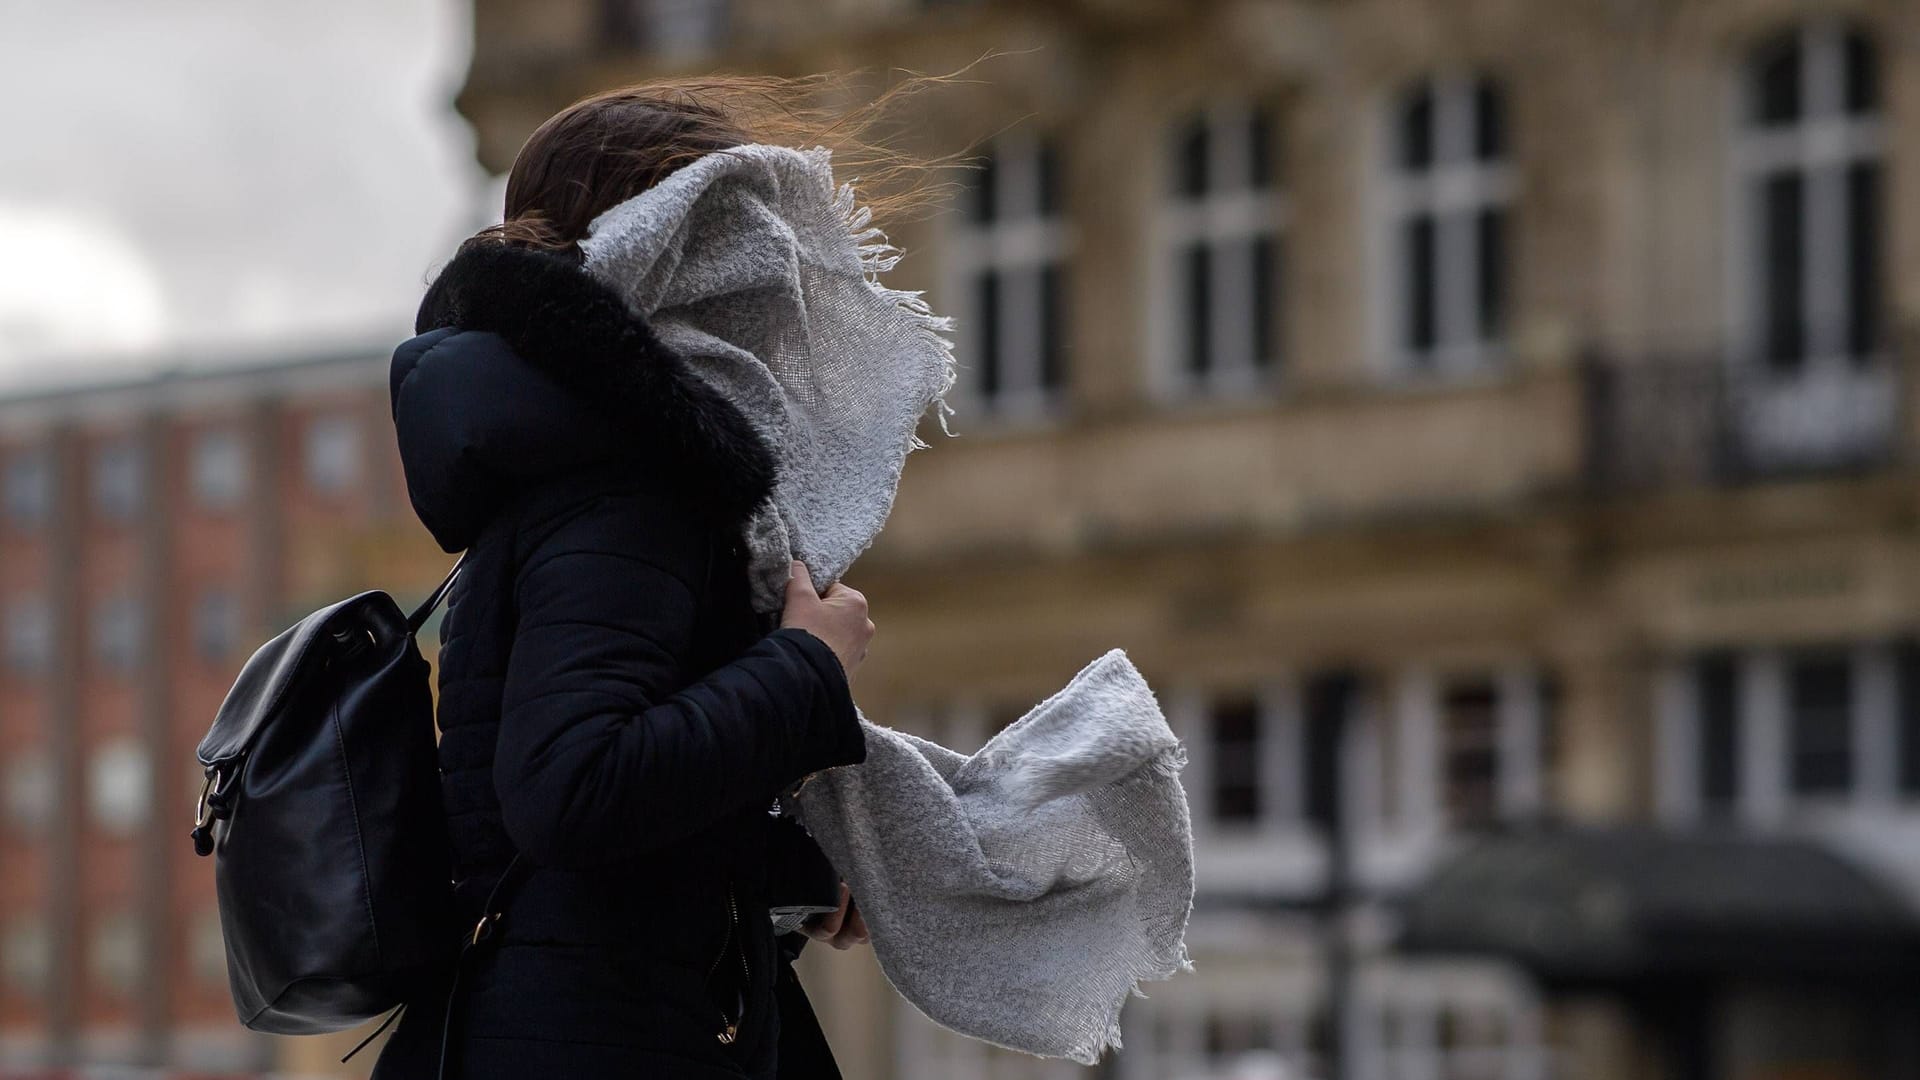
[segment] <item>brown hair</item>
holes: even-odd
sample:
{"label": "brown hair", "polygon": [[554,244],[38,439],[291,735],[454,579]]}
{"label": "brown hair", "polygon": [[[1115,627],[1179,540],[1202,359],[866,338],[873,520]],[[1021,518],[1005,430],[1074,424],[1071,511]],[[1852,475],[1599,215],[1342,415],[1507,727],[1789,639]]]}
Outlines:
{"label": "brown hair", "polygon": [[649,188],[682,165],[711,152],[749,143],[830,147],[836,168],[880,218],[912,212],[932,203],[941,186],[929,182],[936,170],[957,160],[957,156],[922,160],[882,145],[898,104],[927,86],[951,78],[914,76],[892,86],[865,104],[842,110],[818,102],[847,96],[851,76],[720,76],[636,85],[597,93],[572,104],[543,123],[524,143],[508,174],[502,221],[475,238],[553,250],[572,250],[598,215]]}

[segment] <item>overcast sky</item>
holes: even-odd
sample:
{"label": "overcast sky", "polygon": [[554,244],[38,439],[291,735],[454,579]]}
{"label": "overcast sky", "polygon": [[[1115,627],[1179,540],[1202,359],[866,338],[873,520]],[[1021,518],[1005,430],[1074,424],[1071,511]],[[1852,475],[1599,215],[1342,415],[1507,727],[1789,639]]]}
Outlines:
{"label": "overcast sky", "polygon": [[0,0],[0,382],[70,380],[116,368],[301,352],[345,342],[383,343],[403,336],[425,278],[478,223],[482,173],[472,159],[471,134],[451,107],[470,49],[469,15],[458,0]]}

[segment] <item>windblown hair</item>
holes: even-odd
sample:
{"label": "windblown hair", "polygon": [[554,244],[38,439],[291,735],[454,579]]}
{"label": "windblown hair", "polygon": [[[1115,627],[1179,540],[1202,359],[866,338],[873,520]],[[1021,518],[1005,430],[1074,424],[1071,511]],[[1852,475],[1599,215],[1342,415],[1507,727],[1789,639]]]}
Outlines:
{"label": "windblown hair", "polygon": [[870,101],[847,109],[824,103],[853,97],[851,75],[823,75],[810,77],[720,76],[648,83],[604,91],[578,101],[544,122],[524,143],[508,174],[502,223],[484,230],[473,239],[572,253],[596,216],[648,189],[680,167],[706,154],[744,144],[763,143],[800,147],[825,146],[833,151],[836,171],[855,186],[862,203],[887,220],[914,213],[933,202],[942,188],[931,177],[959,158],[920,159],[884,144],[897,122],[896,108],[918,92],[953,77],[912,76],[891,86]]}

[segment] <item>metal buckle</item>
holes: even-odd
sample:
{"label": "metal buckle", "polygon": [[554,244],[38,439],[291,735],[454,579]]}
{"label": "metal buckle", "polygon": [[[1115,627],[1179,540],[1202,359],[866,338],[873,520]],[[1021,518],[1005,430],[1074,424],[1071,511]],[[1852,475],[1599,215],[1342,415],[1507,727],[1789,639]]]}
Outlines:
{"label": "metal buckle", "polygon": [[477,946],[489,938],[502,917],[500,913],[485,914],[478,920],[470,937],[469,946]]}
{"label": "metal buckle", "polygon": [[220,769],[216,768],[209,772],[205,783],[196,803],[195,816],[195,829],[206,828],[214,819],[214,811],[210,804],[210,800],[226,793],[226,789],[220,785],[223,779]]}

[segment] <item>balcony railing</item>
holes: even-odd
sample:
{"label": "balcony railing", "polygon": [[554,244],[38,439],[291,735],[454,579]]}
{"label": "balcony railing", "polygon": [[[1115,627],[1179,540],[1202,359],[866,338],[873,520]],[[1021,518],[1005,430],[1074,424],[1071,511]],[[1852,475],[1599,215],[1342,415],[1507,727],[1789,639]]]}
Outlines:
{"label": "balcony railing", "polygon": [[1630,362],[1593,357],[1584,365],[1585,469],[1588,484],[1605,493],[1707,485],[1730,485],[1797,476],[1870,471],[1894,463],[1908,441],[1912,362],[1906,349],[1893,349],[1867,356],[1812,359],[1790,365],[1748,362],[1722,355],[1641,358]]}

